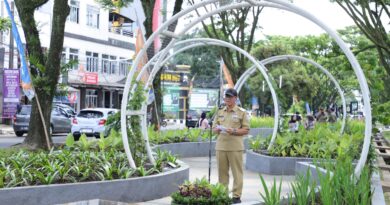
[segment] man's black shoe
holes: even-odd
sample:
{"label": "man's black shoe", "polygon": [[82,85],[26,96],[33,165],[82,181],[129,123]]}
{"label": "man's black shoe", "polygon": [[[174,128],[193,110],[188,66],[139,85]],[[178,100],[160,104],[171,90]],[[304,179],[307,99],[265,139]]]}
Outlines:
{"label": "man's black shoe", "polygon": [[241,201],[239,197],[233,197],[233,204],[237,204],[242,202]]}

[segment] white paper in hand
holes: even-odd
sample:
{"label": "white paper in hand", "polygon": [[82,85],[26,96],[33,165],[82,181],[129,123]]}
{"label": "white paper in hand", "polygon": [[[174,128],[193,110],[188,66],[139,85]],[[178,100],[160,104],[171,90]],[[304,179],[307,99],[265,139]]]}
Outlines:
{"label": "white paper in hand", "polygon": [[219,125],[218,124],[216,128],[222,131],[221,132],[221,133],[226,134],[227,132],[226,133],[226,128],[223,126]]}

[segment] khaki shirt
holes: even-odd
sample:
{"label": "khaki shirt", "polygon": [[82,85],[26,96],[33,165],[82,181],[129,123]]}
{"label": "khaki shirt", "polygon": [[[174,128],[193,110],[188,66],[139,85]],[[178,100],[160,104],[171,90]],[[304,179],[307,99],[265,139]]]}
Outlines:
{"label": "khaki shirt", "polygon": [[[236,104],[231,111],[227,111],[227,107],[218,110],[215,118],[213,124],[213,129],[218,125],[224,126],[226,128],[245,128],[249,129],[249,119],[246,113],[245,109],[238,107]],[[227,151],[244,151],[243,136],[231,135],[227,133],[219,133],[216,144],[216,150]]]}

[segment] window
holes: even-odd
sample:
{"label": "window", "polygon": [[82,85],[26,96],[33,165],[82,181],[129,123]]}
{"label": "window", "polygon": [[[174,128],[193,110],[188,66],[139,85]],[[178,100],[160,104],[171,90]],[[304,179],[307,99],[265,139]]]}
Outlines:
{"label": "window", "polygon": [[90,110],[82,110],[84,111],[80,111],[80,113],[76,116],[80,117],[87,118],[102,118],[104,116],[102,112],[98,111]]}
{"label": "window", "polygon": [[72,67],[73,70],[77,70],[79,66],[78,63],[78,59],[79,51],[78,49],[74,49],[70,48],[69,51],[69,60],[72,61],[76,61]]}
{"label": "window", "polygon": [[99,54],[97,53],[95,53],[87,51],[86,54],[86,70],[90,72],[96,72],[98,71],[98,67],[99,57],[98,59]]}
{"label": "window", "polygon": [[100,13],[99,8],[92,6],[88,5],[87,8],[87,25],[95,28],[99,28],[99,19]]}
{"label": "window", "polygon": [[74,0],[70,0],[70,12],[68,18],[68,20],[72,22],[79,23],[79,1]]}
{"label": "window", "polygon": [[66,64],[67,63],[66,54],[66,50],[68,49],[64,48],[62,49],[61,58],[61,62],[62,64]]}
{"label": "window", "polygon": [[109,71],[109,65],[110,67],[109,62],[109,56],[105,54],[103,54],[102,57],[102,68],[101,73],[108,73]]}
{"label": "window", "polygon": [[119,63],[119,75],[121,75],[126,76],[131,65],[131,60],[123,60],[125,59],[121,57]]}
{"label": "window", "polygon": [[85,104],[86,102],[85,106],[88,108],[92,108],[97,107],[97,96],[98,98],[97,92],[98,91],[94,90],[87,89],[86,92],[86,97]]}
{"label": "window", "polygon": [[116,56],[110,56],[110,65],[109,74],[114,74],[116,73],[117,65]]}

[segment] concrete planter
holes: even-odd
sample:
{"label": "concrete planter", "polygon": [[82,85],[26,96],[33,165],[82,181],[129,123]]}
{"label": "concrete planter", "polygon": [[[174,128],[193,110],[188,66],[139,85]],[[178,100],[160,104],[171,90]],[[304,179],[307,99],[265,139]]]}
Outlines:
{"label": "concrete planter", "polygon": [[269,156],[253,152],[252,150],[247,150],[246,159],[246,169],[260,173],[276,175],[295,175],[296,171],[295,167],[297,162],[301,162],[302,161],[307,162],[311,162],[312,158],[285,157],[279,157]]}
{"label": "concrete planter", "polygon": [[[173,154],[176,155],[181,158],[194,157],[204,157],[209,156],[209,152],[210,142],[208,141],[206,142],[186,142],[176,143],[164,144],[156,145],[153,149],[157,149],[169,151]],[[211,146],[212,156],[215,156],[215,149],[216,141],[212,141]],[[244,140],[244,145],[245,149],[248,149],[249,145],[248,141],[250,137],[245,137]]]}
{"label": "concrete planter", "polygon": [[121,202],[135,202],[152,200],[164,197],[169,195],[177,190],[178,185],[189,179],[189,166],[181,162],[181,167],[176,169],[167,171],[156,175],[136,178],[107,181],[102,181],[75,183],[34,186],[0,189],[0,194],[1,204],[24,205],[45,205],[58,204],[95,199],[98,199]]}
{"label": "concrete planter", "polygon": [[[156,145],[154,149],[166,150],[171,152],[172,154],[177,155],[181,158],[192,157],[204,157],[209,155],[209,142],[183,142],[179,143],[175,143],[165,144]],[[215,155],[215,146],[216,142],[212,140],[211,147],[212,155]]]}
{"label": "concrete planter", "polygon": [[253,135],[251,136],[256,137],[258,135],[260,135],[262,137],[267,137],[271,135],[272,135],[273,131],[273,128],[250,128],[249,135]]}

